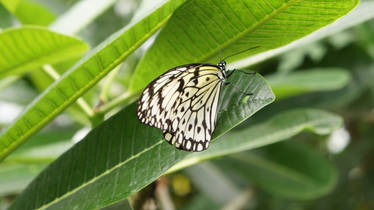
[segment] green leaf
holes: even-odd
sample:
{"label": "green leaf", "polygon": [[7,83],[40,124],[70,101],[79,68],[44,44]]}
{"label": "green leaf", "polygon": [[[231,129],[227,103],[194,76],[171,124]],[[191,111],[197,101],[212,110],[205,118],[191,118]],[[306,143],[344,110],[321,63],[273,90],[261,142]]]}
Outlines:
{"label": "green leaf", "polygon": [[21,0],[0,0],[0,3],[2,3],[8,11],[13,12],[15,11],[20,1]]}
{"label": "green leaf", "polygon": [[112,205],[101,209],[102,210],[133,210],[133,209],[130,204],[128,199],[125,199]]}
{"label": "green leaf", "polygon": [[78,57],[82,55],[88,48],[87,44],[75,38],[53,32],[47,29],[40,27],[25,26],[6,30],[0,33],[0,51],[2,52],[0,55],[0,79],[10,75],[20,74],[34,69],[46,64],[52,64]]}
{"label": "green leaf", "polygon": [[175,171],[208,159],[231,154],[263,146],[285,140],[299,133],[304,130],[308,130],[318,134],[327,134],[341,127],[343,123],[342,117],[324,111],[313,109],[296,109],[294,110],[290,110],[279,113],[260,123],[252,125],[245,129],[237,131],[233,131],[211,146],[207,151],[191,154],[172,168],[168,173]]}
{"label": "green leaf", "polygon": [[35,133],[77,99],[115,67],[119,64],[145,41],[165,23],[170,17],[173,12],[184,0],[173,0],[167,2],[144,18],[130,26],[126,27],[109,38],[73,67],[51,86],[24,111],[23,115],[18,118],[3,134],[0,138],[0,160],[3,159],[26,140],[30,136]]}
{"label": "green leaf", "polygon": [[225,158],[215,162],[219,165],[223,166],[223,170],[232,172],[237,174],[242,178],[251,183],[254,183],[265,190],[283,198],[307,200],[308,199],[315,199],[328,193],[333,189],[337,182],[337,173],[335,169],[328,160],[319,153],[311,149],[306,145],[294,142],[288,143],[284,142],[268,146],[260,149],[259,153],[244,153],[236,154],[229,158]]}
{"label": "green leaf", "polygon": [[[179,150],[167,143],[163,138],[160,130],[140,123],[136,116],[136,104],[132,104],[91,131],[85,138],[64,154],[39,175],[22,194],[18,196],[11,209],[37,208],[42,209],[85,209],[102,208],[125,198],[141,189],[156,179],[179,160],[191,153]],[[221,95],[221,102],[217,125],[214,135],[217,138],[274,100],[274,95],[260,75],[247,76],[237,73],[232,76],[232,80],[241,90],[254,92],[246,103],[242,103],[243,93],[238,92],[234,86],[226,86]],[[216,143],[213,142],[211,148]]]}
{"label": "green leaf", "polygon": [[[370,19],[374,17],[374,13],[372,12],[374,8],[374,2],[370,1],[361,1],[355,9],[339,20],[313,33],[308,35],[285,46],[261,53],[256,55],[236,62],[232,64],[235,68],[240,68],[259,63],[265,60],[278,56],[283,53],[287,52],[296,48],[304,47],[309,44],[338,33],[348,28],[353,27]],[[347,2],[349,1],[340,1],[340,3]],[[357,4],[360,1],[356,1]]]}
{"label": "green leaf", "polygon": [[[274,113],[290,109],[291,108],[308,108],[329,109],[347,115],[347,107],[351,107],[354,102],[357,101],[362,105],[362,101],[360,99],[363,95],[373,83],[374,77],[374,71],[368,71],[367,68],[358,68],[352,67],[353,71],[349,72],[352,74],[352,79],[348,85],[341,89],[333,91],[325,92],[320,92],[305,94],[293,97],[285,98],[282,100],[277,100],[271,107],[267,112],[261,112],[261,115],[272,116]],[[346,55],[351,59],[348,59],[349,66],[355,66],[362,62],[362,60],[357,63],[351,63],[357,60],[362,59],[366,60],[365,62],[370,63],[370,58],[366,61],[367,58],[363,58],[361,54],[357,52],[353,53],[350,51],[346,51]],[[342,63],[341,59],[338,59],[337,62]]]}
{"label": "green leaf", "polygon": [[229,58],[230,61],[245,57],[282,46],[302,37],[332,22],[346,14],[358,4],[358,0],[343,1],[339,0],[333,0],[322,3],[318,1],[297,0],[233,0],[229,1],[221,0],[188,1],[178,10],[158,36],[152,47],[148,50],[135,71],[130,87],[131,91],[136,92],[140,90],[157,76],[169,69],[182,64],[200,62],[207,62],[216,63],[223,58],[253,47],[258,47]]}
{"label": "green leaf", "polygon": [[16,9],[13,13],[22,24],[32,24],[37,25],[46,26],[53,22],[55,18],[55,15],[42,5],[37,3],[26,0],[20,0],[20,1]]}
{"label": "green leaf", "polygon": [[77,129],[68,127],[69,128],[59,128],[55,130],[51,131],[45,131],[38,134],[32,137],[29,141],[24,144],[17,150],[8,157],[3,163],[10,163],[14,164],[19,163],[23,164],[28,163],[49,163],[55,160],[60,155],[68,149],[74,145],[74,143],[71,139],[76,132]]}
{"label": "green leaf", "polygon": [[336,90],[342,88],[348,84],[351,79],[349,71],[345,69],[335,68],[324,68],[322,69],[313,69],[302,71],[295,72],[288,74],[280,74],[268,76],[267,79],[271,86],[274,92],[278,99],[281,98],[297,95],[308,92],[319,91],[329,91]]}

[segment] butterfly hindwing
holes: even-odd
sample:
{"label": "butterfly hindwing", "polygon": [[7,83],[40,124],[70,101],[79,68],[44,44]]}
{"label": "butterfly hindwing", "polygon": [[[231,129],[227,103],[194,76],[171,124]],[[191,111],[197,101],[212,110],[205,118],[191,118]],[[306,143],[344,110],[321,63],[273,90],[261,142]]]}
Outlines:
{"label": "butterfly hindwing", "polygon": [[180,66],[172,69],[166,72],[154,80],[146,87],[141,96],[138,103],[137,114],[139,119],[144,123],[162,130],[165,138],[169,143],[175,145],[177,148],[190,151],[201,151],[207,149],[216,124],[218,101],[222,84],[222,77],[218,67],[214,65],[196,64],[189,64],[191,65]]}

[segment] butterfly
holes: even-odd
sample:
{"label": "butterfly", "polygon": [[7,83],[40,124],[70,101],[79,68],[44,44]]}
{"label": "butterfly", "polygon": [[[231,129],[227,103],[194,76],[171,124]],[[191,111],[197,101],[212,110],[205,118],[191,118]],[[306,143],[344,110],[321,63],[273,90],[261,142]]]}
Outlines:
{"label": "butterfly", "polygon": [[[217,65],[196,63],[178,66],[167,71],[148,84],[142,93],[138,101],[137,112],[137,116],[142,123],[161,129],[164,137],[167,142],[182,150],[198,152],[207,149],[216,126],[219,99],[222,87],[224,85],[230,84],[227,80],[235,71],[239,71],[248,74],[252,74],[256,72],[250,73],[236,70],[226,71],[226,61],[222,60]],[[245,94],[251,95],[250,92]]]}

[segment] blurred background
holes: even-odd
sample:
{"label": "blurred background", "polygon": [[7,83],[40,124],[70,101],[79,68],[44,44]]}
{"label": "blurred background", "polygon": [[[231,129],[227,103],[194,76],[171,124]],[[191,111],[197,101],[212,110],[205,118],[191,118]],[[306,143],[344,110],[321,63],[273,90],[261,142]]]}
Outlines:
{"label": "blurred background", "polygon": [[[277,56],[250,67],[264,75],[274,90],[277,98],[275,102],[244,123],[259,122],[268,116],[291,108],[306,107],[319,108],[333,112],[344,118],[344,126],[329,135],[319,135],[305,132],[293,137],[284,143],[278,143],[262,148],[202,163],[163,177],[154,184],[161,189],[165,188],[177,209],[314,209],[367,210],[374,209],[374,98],[374,22],[369,13],[368,18],[356,21],[352,16],[352,27],[342,30],[332,30],[330,35],[306,45],[286,51]],[[72,106],[13,154],[8,160],[0,165],[0,209],[5,209],[11,202],[44,167],[82,138],[89,130],[89,124],[76,107]],[[158,1],[146,0],[119,0],[113,2],[103,13],[78,32],[77,36],[89,43],[92,48],[148,9],[153,7]],[[52,82],[46,79],[44,83],[35,83],[33,77],[43,77],[43,72],[36,71],[21,79],[6,78],[0,81],[0,132],[15,119],[37,95]],[[28,14],[21,11],[32,8],[39,15],[31,14],[14,18],[0,2],[0,28],[4,29],[22,24],[48,25],[80,1],[72,0],[20,0],[19,14]],[[116,97],[126,90],[129,78],[139,59],[152,42],[152,38],[125,61],[121,68],[116,69],[114,77],[110,75],[83,96],[94,107],[101,100]],[[304,161],[310,161],[320,165],[323,174],[325,167],[333,169],[328,180],[309,180],[299,174],[295,168],[302,170]],[[66,71],[75,61],[55,66],[59,73]],[[115,80],[106,96],[100,94],[108,80]],[[33,159],[33,154],[44,154],[43,159]],[[298,159],[301,152],[304,158]],[[300,82],[304,85],[300,91]]]}

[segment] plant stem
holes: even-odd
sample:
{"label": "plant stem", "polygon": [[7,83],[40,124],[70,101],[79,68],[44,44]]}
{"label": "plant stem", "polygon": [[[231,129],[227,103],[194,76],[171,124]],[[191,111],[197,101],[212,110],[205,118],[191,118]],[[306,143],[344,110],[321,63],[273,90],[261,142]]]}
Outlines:
{"label": "plant stem", "polygon": [[104,114],[108,112],[119,105],[127,105],[135,101],[138,96],[138,93],[131,93],[127,92],[115,98],[107,103],[102,105],[96,112],[100,114]]}
{"label": "plant stem", "polygon": [[[94,113],[92,109],[88,103],[81,97],[82,98],[77,99],[76,103],[85,113],[89,118],[92,118],[94,115]],[[47,73],[49,76],[55,80],[57,80],[61,77],[60,75],[51,65],[47,64],[42,66],[43,70],[43,71]]]}
{"label": "plant stem", "polygon": [[155,192],[156,196],[159,201],[159,202],[161,205],[162,209],[167,210],[175,210],[175,208],[166,182],[166,177],[160,177],[157,181],[157,186]]}
{"label": "plant stem", "polygon": [[254,190],[252,189],[248,189],[244,191],[240,194],[240,195],[225,205],[222,209],[223,210],[237,210],[244,209],[247,205],[248,207],[248,203],[252,201],[253,203],[254,195]]}
{"label": "plant stem", "polygon": [[111,71],[108,75],[104,82],[101,93],[100,94],[99,98],[102,103],[106,103],[108,101],[110,88],[114,81],[122,65],[123,64],[120,64]]}

